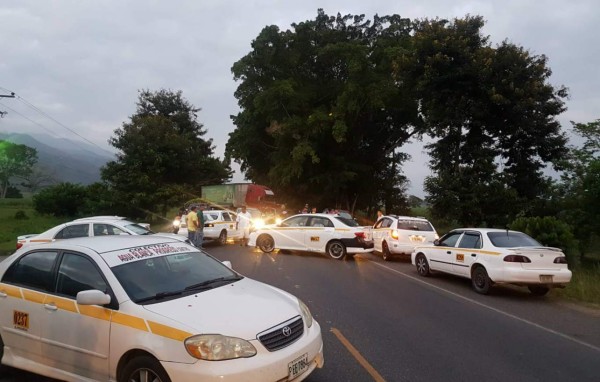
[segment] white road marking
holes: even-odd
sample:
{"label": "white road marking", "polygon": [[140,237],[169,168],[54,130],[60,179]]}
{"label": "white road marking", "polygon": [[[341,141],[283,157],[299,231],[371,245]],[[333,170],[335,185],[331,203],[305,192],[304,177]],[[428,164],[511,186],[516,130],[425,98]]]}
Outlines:
{"label": "white road marking", "polygon": [[536,323],[501,310],[464,296],[427,282],[419,278],[408,275],[403,272],[397,270],[368,259],[364,259],[378,266],[399,274],[410,279],[441,291],[471,303],[519,321],[530,325],[547,332],[571,341],[596,351],[600,352],[600,347],[587,343],[565,334],[546,327]]}

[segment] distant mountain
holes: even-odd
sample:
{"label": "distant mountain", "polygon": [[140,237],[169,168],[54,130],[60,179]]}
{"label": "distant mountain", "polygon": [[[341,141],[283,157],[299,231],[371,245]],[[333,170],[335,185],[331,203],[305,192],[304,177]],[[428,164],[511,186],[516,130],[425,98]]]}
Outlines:
{"label": "distant mountain", "polygon": [[97,147],[83,141],[78,141],[61,138],[57,138],[42,134],[38,135],[32,135],[13,133],[0,133],[0,140],[6,140],[11,142],[28,146],[36,149],[38,156],[38,164],[48,170],[58,182],[64,182],[79,183],[86,185],[100,181],[100,168],[108,162],[115,159],[114,155]]}

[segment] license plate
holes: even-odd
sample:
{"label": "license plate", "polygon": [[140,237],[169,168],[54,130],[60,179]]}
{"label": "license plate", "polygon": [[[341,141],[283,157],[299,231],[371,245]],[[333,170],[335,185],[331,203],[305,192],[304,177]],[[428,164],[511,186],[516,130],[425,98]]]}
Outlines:
{"label": "license plate", "polygon": [[540,282],[543,283],[552,283],[553,281],[553,275],[540,275]]}
{"label": "license plate", "polygon": [[291,380],[295,378],[300,375],[307,370],[309,366],[308,357],[308,353],[305,353],[288,364],[288,380]]}

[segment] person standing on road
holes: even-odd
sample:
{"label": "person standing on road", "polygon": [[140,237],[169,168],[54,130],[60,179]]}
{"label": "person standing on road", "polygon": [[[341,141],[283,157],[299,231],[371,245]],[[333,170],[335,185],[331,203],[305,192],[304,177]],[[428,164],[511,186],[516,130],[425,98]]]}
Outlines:
{"label": "person standing on road", "polygon": [[196,206],[192,206],[188,214],[187,215],[186,221],[188,232],[188,238],[192,244],[196,246],[196,235],[198,227],[198,217],[196,211],[197,207]]}
{"label": "person standing on road", "polygon": [[249,233],[252,215],[246,210],[246,206],[242,206],[242,209],[240,213],[238,213],[236,220],[236,230],[241,230],[242,238],[242,243],[239,245],[247,246],[248,244]]}
{"label": "person standing on road", "polygon": [[204,227],[204,220],[203,209],[201,205],[198,209],[197,215],[198,219],[198,228],[196,234],[196,242],[195,244],[197,248],[202,249],[203,245],[203,239],[204,235],[203,231]]}

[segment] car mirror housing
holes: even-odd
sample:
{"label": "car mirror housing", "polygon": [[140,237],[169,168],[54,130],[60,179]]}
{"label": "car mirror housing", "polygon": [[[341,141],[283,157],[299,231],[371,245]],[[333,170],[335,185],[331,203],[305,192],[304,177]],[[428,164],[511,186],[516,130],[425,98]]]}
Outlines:
{"label": "car mirror housing", "polygon": [[76,300],[79,305],[105,305],[111,303],[111,296],[99,290],[87,290],[85,291],[81,291],[77,293]]}
{"label": "car mirror housing", "polygon": [[435,247],[436,246],[439,246],[440,244],[440,243],[439,239],[435,239],[433,243]]}

